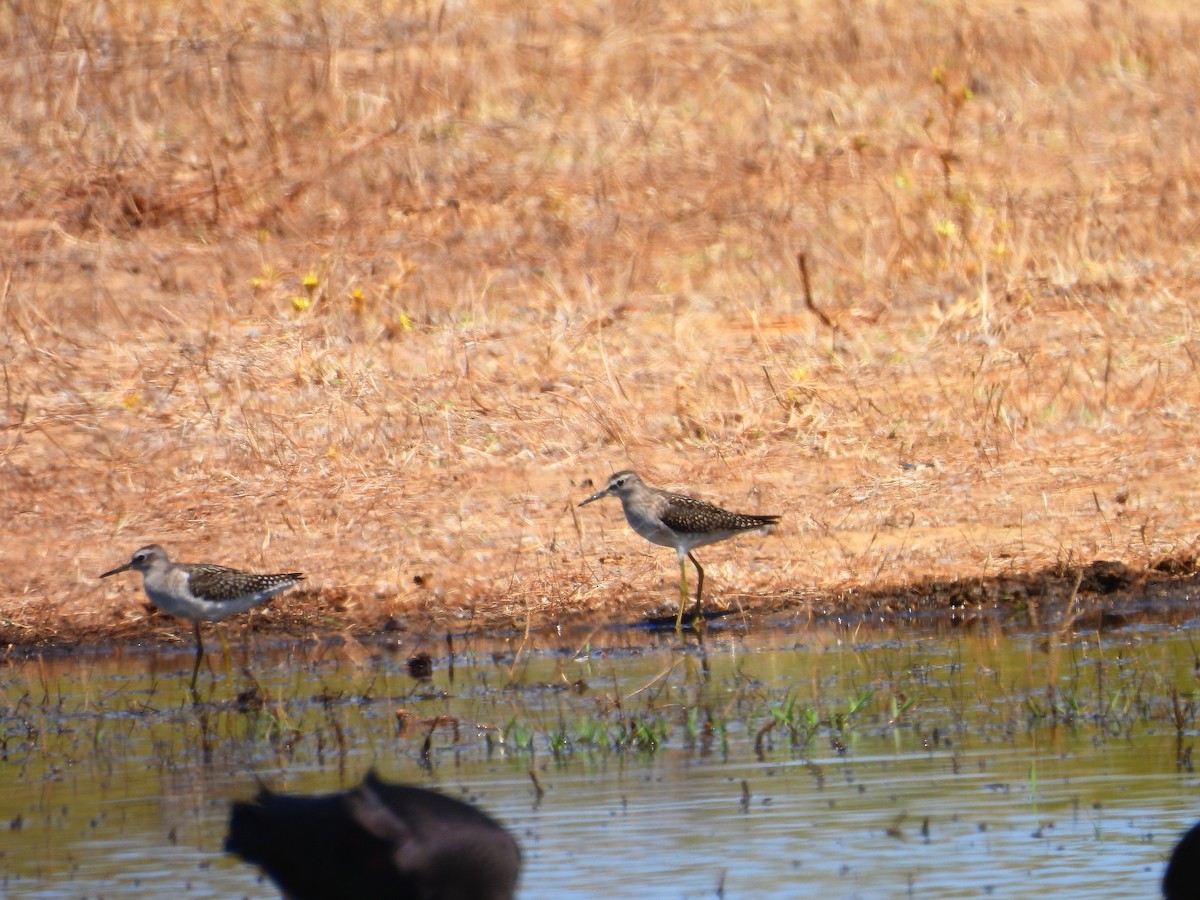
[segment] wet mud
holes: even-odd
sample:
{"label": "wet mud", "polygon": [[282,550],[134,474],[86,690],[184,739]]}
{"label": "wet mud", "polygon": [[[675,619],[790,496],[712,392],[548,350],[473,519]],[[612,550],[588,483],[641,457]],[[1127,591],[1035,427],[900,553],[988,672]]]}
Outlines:
{"label": "wet mud", "polygon": [[[757,628],[829,623],[846,624],[916,622],[935,630],[989,625],[1030,630],[1084,630],[1117,628],[1136,623],[1176,624],[1194,617],[1193,597],[1200,593],[1200,574],[1194,554],[1162,557],[1142,569],[1102,558],[1081,565],[1059,564],[1037,570],[980,577],[946,578],[847,589],[823,594],[800,591],[775,595],[728,595],[706,606],[702,622],[689,623],[689,629],[753,631]],[[430,607],[405,616],[369,614],[336,589],[302,589],[247,616],[221,623],[228,636],[244,631],[287,639],[325,640],[341,638],[395,643],[413,636],[468,635],[474,636],[618,629],[673,630],[675,617],[668,601],[652,615],[631,614],[624,603],[615,601],[607,606],[611,614],[582,614],[572,608],[532,623],[491,612],[483,602],[476,617],[466,620]],[[0,622],[0,659],[38,653],[102,652],[112,648],[171,644],[188,645],[192,635],[187,624],[162,614],[146,603],[143,616],[102,626],[90,621],[77,628],[60,624],[40,629]]]}

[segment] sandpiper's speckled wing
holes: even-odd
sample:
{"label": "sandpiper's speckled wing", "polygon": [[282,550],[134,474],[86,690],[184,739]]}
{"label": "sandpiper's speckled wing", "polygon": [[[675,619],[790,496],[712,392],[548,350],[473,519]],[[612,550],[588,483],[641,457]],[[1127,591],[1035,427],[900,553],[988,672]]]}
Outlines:
{"label": "sandpiper's speckled wing", "polygon": [[188,586],[193,596],[214,602],[227,602],[253,595],[272,595],[288,588],[303,580],[305,576],[301,573],[259,574],[246,572],[214,564],[179,564],[186,570],[188,577]]}
{"label": "sandpiper's speckled wing", "polygon": [[723,509],[705,501],[680,494],[664,492],[660,495],[667,500],[659,512],[662,523],[678,533],[695,534],[707,534],[717,532],[735,532],[752,530],[775,524],[779,521],[780,516],[736,513]]}

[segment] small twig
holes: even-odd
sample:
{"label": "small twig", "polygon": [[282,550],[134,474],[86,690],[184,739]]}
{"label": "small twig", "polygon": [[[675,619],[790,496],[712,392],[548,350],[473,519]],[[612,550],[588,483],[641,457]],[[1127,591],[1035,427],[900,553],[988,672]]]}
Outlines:
{"label": "small twig", "polygon": [[784,410],[789,410],[790,406],[779,393],[774,384],[769,371],[768,367],[764,364],[762,368],[769,387],[775,399]]}
{"label": "small twig", "polygon": [[804,291],[805,303],[808,309],[814,313],[825,326],[836,331],[838,327],[814,302],[808,269],[806,253],[800,251],[797,255],[798,266],[801,274]]}

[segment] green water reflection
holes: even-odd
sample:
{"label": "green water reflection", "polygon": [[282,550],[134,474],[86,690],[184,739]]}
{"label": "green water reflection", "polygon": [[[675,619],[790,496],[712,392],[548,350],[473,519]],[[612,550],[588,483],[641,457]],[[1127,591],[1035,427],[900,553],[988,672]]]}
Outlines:
{"label": "green water reflection", "polygon": [[[1193,630],[1144,628],[1103,637],[831,631],[711,636],[703,649],[631,632],[604,632],[567,639],[458,641],[452,674],[445,643],[410,640],[388,650],[367,646],[235,650],[231,670],[213,653],[199,707],[186,691],[189,654],[23,660],[8,665],[0,689],[0,888],[5,897],[276,897],[254,870],[220,853],[229,800],[252,795],[260,778],[276,789],[311,792],[349,787],[372,765],[387,776],[473,798],[515,830],[526,854],[521,897],[1024,897],[1044,892],[1093,897],[1153,896],[1173,838],[1200,815],[1200,783],[1191,770],[1200,636]],[[403,662],[419,649],[435,656],[432,681],[416,682]]]}

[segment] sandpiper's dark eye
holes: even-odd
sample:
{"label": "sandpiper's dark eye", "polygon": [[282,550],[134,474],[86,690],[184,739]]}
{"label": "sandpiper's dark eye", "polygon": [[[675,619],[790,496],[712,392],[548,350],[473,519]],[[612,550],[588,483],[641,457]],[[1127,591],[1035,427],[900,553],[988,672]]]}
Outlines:
{"label": "sandpiper's dark eye", "polygon": [[615,481],[614,484],[615,487],[623,487],[626,481],[626,478],[620,478]]}

